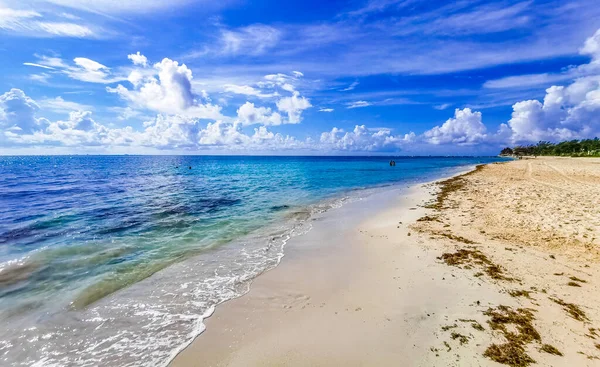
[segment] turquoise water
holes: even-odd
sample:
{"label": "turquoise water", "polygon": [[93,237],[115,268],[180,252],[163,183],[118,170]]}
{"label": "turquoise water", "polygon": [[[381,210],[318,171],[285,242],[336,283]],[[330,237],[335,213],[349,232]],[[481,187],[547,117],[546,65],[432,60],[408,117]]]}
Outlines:
{"label": "turquoise water", "polygon": [[244,293],[250,279],[280,262],[286,240],[310,230],[310,216],[367,193],[369,188],[429,181],[475,164],[499,161],[490,157],[461,157],[394,158],[396,166],[390,168],[387,157],[222,157],[188,156],[56,156],[52,157],[0,157],[0,326],[0,362],[4,365],[30,365],[36,362],[63,365],[159,365],[167,362],[174,351],[202,330],[202,317],[218,303]]}

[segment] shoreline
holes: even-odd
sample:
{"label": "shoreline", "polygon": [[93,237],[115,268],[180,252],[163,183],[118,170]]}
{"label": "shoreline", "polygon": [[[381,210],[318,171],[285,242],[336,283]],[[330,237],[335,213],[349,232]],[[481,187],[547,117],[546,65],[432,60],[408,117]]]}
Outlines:
{"label": "shoreline", "polygon": [[[298,266],[304,268],[318,250],[320,258],[325,251],[327,259],[321,262],[329,265],[337,260],[339,268],[346,269],[353,263],[354,270],[372,266],[371,264],[365,264],[356,259],[356,251],[366,256],[359,247],[363,244],[359,241],[345,240],[352,244],[351,248],[345,247],[341,249],[338,242],[332,248],[313,244],[310,249],[301,248],[307,242],[315,241],[310,233],[294,239],[287,246],[286,253],[280,264],[257,277],[253,280],[249,291],[245,294],[217,305],[211,316],[205,319],[205,330],[177,354],[169,365],[174,366],[197,365],[197,357],[212,353],[219,344],[228,344],[228,336],[220,334],[215,336],[215,328],[230,328],[229,322],[223,320],[233,318],[238,323],[247,321],[247,319],[241,320],[242,314],[255,312],[246,304],[255,302],[251,298],[260,298],[269,293],[285,292],[290,285],[275,284],[280,277],[288,278],[291,284],[303,282],[294,271]],[[389,198],[369,198],[365,200],[376,201],[376,209],[370,209],[375,218],[382,217],[389,221],[390,216],[402,218],[400,225],[392,225],[395,236],[399,230],[410,240],[410,224],[425,214],[424,204],[433,198],[436,192],[426,188],[434,183],[463,175],[476,170],[477,164],[458,170],[454,174],[423,183],[413,184],[406,188],[402,185],[393,185],[373,195],[378,196],[386,196],[393,192],[393,203],[389,203]],[[360,235],[367,236],[367,231],[375,230],[377,219],[367,219],[368,215],[357,216],[350,213],[360,210],[365,201],[345,205],[351,205],[324,214],[330,222],[352,221],[352,225],[344,227],[342,231],[347,235],[355,235],[357,228]],[[354,253],[340,262],[339,257],[342,250],[346,256],[349,250]],[[328,291],[338,291],[339,284],[335,283]],[[283,305],[284,314],[295,306]],[[312,288],[303,293],[320,292],[321,290]],[[202,365],[229,365],[228,363],[206,364],[203,360]],[[345,281],[355,281],[360,280],[354,277]],[[301,307],[302,311],[311,306],[305,305]],[[324,235],[317,235],[321,240],[325,240]],[[218,355],[216,359],[220,359],[223,355]],[[367,222],[365,229],[360,229]],[[287,316],[282,316],[284,323]],[[275,299],[279,296],[268,296]],[[312,299],[316,296],[306,296]],[[254,331],[260,333],[265,330]],[[316,233],[321,229],[316,228]],[[241,360],[240,365],[245,363]]]}
{"label": "shoreline", "polygon": [[[488,314],[502,306],[509,310],[536,308],[532,323],[542,336],[521,345],[524,353],[542,365],[570,364],[593,365],[596,355],[593,342],[585,344],[585,328],[572,335],[575,328],[581,329],[580,320],[574,325],[557,300],[569,306],[564,287],[554,290],[539,283],[556,280],[559,270],[581,276],[568,261],[556,261],[549,275],[540,276],[549,257],[545,249],[520,245],[517,250],[507,250],[510,238],[499,239],[469,228],[473,223],[462,220],[476,212],[463,188],[448,193],[451,207],[442,209],[424,208],[440,193],[434,184],[420,184],[394,198],[362,220],[351,211],[362,211],[359,204],[343,213],[333,212],[316,221],[314,230],[288,243],[285,256],[278,266],[254,279],[249,292],[240,297],[220,304],[212,316],[205,320],[206,330],[172,360],[170,366],[313,365],[345,364],[350,365],[395,365],[402,363],[409,365],[497,365],[488,351],[492,345],[503,346],[507,338],[497,330],[490,330]],[[510,283],[474,271],[475,265],[463,264],[452,267],[440,260],[443,255],[471,247],[485,254],[490,264],[497,265],[504,277],[520,280]],[[599,313],[598,307],[588,306],[595,301],[593,280],[586,274],[585,292],[576,299],[586,314],[585,327],[593,331]],[[452,177],[468,181],[469,190],[479,190],[478,182],[499,166],[492,164],[473,174],[460,173]],[[539,185],[536,171],[524,171],[524,177],[535,186]],[[565,357],[557,357],[542,349],[555,345]],[[589,263],[585,271],[598,275],[597,263]],[[441,218],[453,214],[452,219],[416,220],[436,216]],[[501,164],[511,169],[527,162]],[[515,296],[517,287],[526,297]],[[596,185],[594,175],[586,185]],[[543,165],[546,158],[535,162]],[[570,293],[575,287],[565,287]],[[470,243],[460,242],[468,237]],[[473,321],[471,325],[460,320]]]}

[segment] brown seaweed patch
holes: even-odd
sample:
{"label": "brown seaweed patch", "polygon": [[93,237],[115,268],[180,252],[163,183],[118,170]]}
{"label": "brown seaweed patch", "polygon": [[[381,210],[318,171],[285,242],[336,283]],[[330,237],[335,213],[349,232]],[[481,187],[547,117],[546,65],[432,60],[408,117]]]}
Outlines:
{"label": "brown seaweed patch", "polygon": [[547,344],[543,344],[540,350],[547,353],[559,356],[563,356],[563,355],[558,349],[551,345]]}
{"label": "brown seaweed patch", "polygon": [[483,169],[485,165],[481,164],[476,166],[474,170],[462,175],[456,176],[446,180],[438,182],[440,189],[435,199],[424,207],[437,210],[446,209],[446,202],[451,193],[461,190],[465,188],[467,182],[464,178],[477,172]]}
{"label": "brown seaweed patch", "polygon": [[573,318],[579,321],[585,321],[589,320],[586,315],[584,311],[579,308],[580,307],[572,303],[568,303],[562,300],[563,299],[554,298],[550,297],[550,300],[562,306],[564,310],[565,311]]}
{"label": "brown seaweed patch", "polygon": [[487,348],[483,355],[488,358],[496,362],[514,367],[525,367],[536,362],[530,356],[526,354],[524,348],[517,344],[510,342],[498,345],[494,344]]}
{"label": "brown seaweed patch", "polygon": [[436,216],[432,216],[426,215],[422,217],[418,219],[417,218],[417,222],[433,222],[431,221],[441,222],[439,218]]}
{"label": "brown seaweed patch", "polygon": [[460,343],[460,345],[463,345],[468,343],[468,337],[459,333],[455,332],[452,332],[451,334],[451,338],[454,340],[458,339]]}
{"label": "brown seaweed patch", "polygon": [[477,320],[471,319],[459,319],[459,321],[464,322],[471,323],[471,326],[476,330],[480,331],[484,331],[485,329]]}
{"label": "brown seaweed patch", "polygon": [[513,290],[508,292],[512,297],[525,297],[529,299],[531,299],[531,295],[530,297],[531,291],[523,290]]}
{"label": "brown seaweed patch", "polygon": [[503,270],[499,265],[492,263],[486,255],[476,249],[460,249],[453,253],[444,253],[437,259],[444,261],[447,265],[454,266],[458,266],[463,265],[464,268],[470,267],[469,264],[481,266],[486,274],[493,279],[500,280],[511,281],[515,280],[514,278],[506,277]]}
{"label": "brown seaweed patch", "polygon": [[[532,310],[520,308],[514,311],[511,307],[501,305],[496,308],[490,308],[483,314],[490,317],[488,323],[492,330],[500,331],[508,341],[503,344],[493,344],[486,349],[484,355],[494,361],[511,366],[519,367],[528,365],[535,362],[525,351],[525,345],[534,341],[541,342],[541,337],[532,324],[534,317]],[[507,325],[511,325],[516,328],[516,332],[508,330]]]}
{"label": "brown seaweed patch", "polygon": [[575,282],[586,283],[587,283],[587,281],[582,279],[580,279],[574,276],[570,276],[572,277],[569,277],[569,279]]}
{"label": "brown seaweed patch", "polygon": [[461,236],[455,235],[451,233],[447,232],[437,231],[431,231],[432,234],[447,238],[454,241],[461,242],[467,244],[475,244],[477,243],[473,241],[468,239]]}
{"label": "brown seaweed patch", "polygon": [[455,328],[459,325],[456,324],[452,324],[454,325],[449,325],[443,326],[441,327],[442,331],[446,331],[450,329]]}

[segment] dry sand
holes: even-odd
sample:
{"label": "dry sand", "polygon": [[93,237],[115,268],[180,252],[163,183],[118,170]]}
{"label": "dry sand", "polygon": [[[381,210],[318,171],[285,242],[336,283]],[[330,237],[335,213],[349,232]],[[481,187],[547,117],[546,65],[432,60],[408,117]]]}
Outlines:
{"label": "dry sand", "polygon": [[[171,362],[173,366],[499,366],[493,359],[518,365],[532,359],[540,366],[599,366],[600,358],[600,293],[598,288],[600,251],[600,159],[537,158],[490,165],[440,184],[421,185],[401,194],[395,191],[385,210],[367,210],[357,203],[330,213],[314,223],[314,230],[290,242],[280,266],[258,277],[247,295],[218,306],[213,316],[206,321],[207,330]],[[550,354],[541,350],[544,343],[555,347],[563,356]]]}

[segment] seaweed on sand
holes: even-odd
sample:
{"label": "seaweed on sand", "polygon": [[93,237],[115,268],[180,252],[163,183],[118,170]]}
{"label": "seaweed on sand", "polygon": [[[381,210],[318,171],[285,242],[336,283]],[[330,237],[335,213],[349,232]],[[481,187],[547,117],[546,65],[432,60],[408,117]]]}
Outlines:
{"label": "seaweed on sand", "polygon": [[[491,319],[487,321],[492,330],[500,331],[508,341],[502,344],[493,344],[488,347],[483,355],[497,362],[515,367],[523,367],[536,362],[525,351],[525,345],[533,341],[540,342],[541,338],[539,334],[532,324],[534,317],[531,310],[521,308],[514,310],[510,307],[501,305],[494,309],[492,307],[483,313]],[[510,324],[516,328],[516,332],[510,331],[506,326]]]}
{"label": "seaweed on sand", "polygon": [[464,178],[477,172],[483,169],[485,165],[481,164],[476,166],[474,170],[469,172],[462,175],[456,176],[446,180],[439,182],[440,189],[435,199],[430,203],[425,206],[427,208],[439,210],[446,208],[445,203],[451,193],[458,191],[462,189],[466,186],[466,181]]}
{"label": "seaweed on sand", "polygon": [[549,297],[551,298],[549,299],[563,307],[564,310],[573,318],[579,321],[585,321],[589,320],[586,315],[584,311],[579,308],[580,307],[572,303],[567,303],[561,299]]}
{"label": "seaweed on sand", "polygon": [[444,253],[437,259],[444,261],[447,265],[454,266],[458,266],[462,265],[466,267],[472,264],[481,266],[486,274],[493,279],[500,280],[511,281],[515,280],[514,278],[506,277],[503,270],[499,265],[492,263],[486,255],[476,249],[460,249],[453,253]]}
{"label": "seaweed on sand", "polygon": [[559,356],[563,356],[563,355],[558,349],[551,345],[547,344],[543,344],[540,350],[547,353]]}

